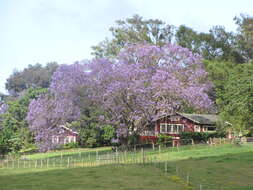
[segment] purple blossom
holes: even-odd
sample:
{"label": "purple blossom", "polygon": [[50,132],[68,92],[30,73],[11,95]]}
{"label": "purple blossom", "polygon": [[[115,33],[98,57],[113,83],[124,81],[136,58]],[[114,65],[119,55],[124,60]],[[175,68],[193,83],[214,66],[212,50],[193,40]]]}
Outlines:
{"label": "purple blossom", "polygon": [[78,63],[70,65],[64,65],[59,67],[52,77],[52,82],[49,89],[50,95],[31,102],[29,109],[28,120],[31,127],[37,133],[36,140],[40,142],[44,141],[44,146],[53,130],[60,124],[68,121],[77,119],[80,115],[80,110],[85,107],[95,106],[105,113],[104,118],[100,117],[103,121],[116,126],[118,137],[126,137],[131,133],[140,131],[154,119],[159,115],[170,112],[181,111],[185,107],[191,107],[197,110],[201,111],[210,109],[213,105],[207,93],[213,85],[207,79],[207,74],[205,70],[200,56],[192,53],[187,49],[174,44],[168,44],[162,47],[145,44],[136,44],[126,46],[115,59],[94,59],[85,63]]}

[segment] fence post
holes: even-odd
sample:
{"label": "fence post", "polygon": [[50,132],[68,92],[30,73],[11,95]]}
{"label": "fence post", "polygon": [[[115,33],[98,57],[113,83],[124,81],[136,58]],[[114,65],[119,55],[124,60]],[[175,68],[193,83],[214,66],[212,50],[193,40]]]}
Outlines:
{"label": "fence post", "polygon": [[47,169],[49,166],[49,158],[47,158]]}
{"label": "fence post", "polygon": [[189,171],[187,174],[187,184],[189,184],[189,179],[190,175],[189,177]]}
{"label": "fence post", "polygon": [[167,168],[168,170],[167,166],[167,162],[165,162],[165,173],[167,173]]}
{"label": "fence post", "polygon": [[35,162],[35,168],[37,168],[37,159]]}
{"label": "fence post", "polygon": [[70,166],[70,158],[68,156],[68,169]]}
{"label": "fence post", "polygon": [[155,145],[153,141],[152,145],[152,149],[155,150]]}
{"label": "fence post", "polygon": [[199,189],[200,190],[202,190],[202,184],[200,184]]}
{"label": "fence post", "polygon": [[161,151],[161,146],[159,144],[159,155]]}
{"label": "fence post", "polygon": [[144,150],[143,148],[141,149],[142,153],[142,163],[144,164],[145,163],[145,159]]}

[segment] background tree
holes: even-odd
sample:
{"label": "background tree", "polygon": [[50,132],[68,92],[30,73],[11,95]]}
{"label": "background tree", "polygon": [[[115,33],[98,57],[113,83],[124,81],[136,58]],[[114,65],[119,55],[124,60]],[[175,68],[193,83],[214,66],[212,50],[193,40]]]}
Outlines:
{"label": "background tree", "polygon": [[120,50],[129,43],[144,43],[153,44],[159,46],[163,45],[172,41],[173,34],[174,30],[174,26],[170,25],[166,25],[163,21],[156,19],[150,19],[144,20],[140,15],[134,15],[134,16],[125,20],[117,20],[116,22],[117,26],[109,28],[112,35],[112,40],[107,39],[101,42],[97,45],[92,47],[93,50],[92,54],[98,57],[112,57],[117,56]]}
{"label": "background tree", "polygon": [[10,95],[12,95],[16,96],[21,92],[26,89],[31,88],[48,88],[49,86],[52,74],[54,73],[58,66],[59,65],[55,62],[51,62],[53,63],[48,63],[44,68],[41,64],[29,65],[28,66],[28,67],[21,71],[14,71],[12,75],[8,78],[6,84],[5,84],[8,91]]}
{"label": "background tree", "polygon": [[237,47],[239,52],[243,57],[245,61],[246,62],[252,59],[253,57],[253,17],[248,15],[242,14],[241,13],[240,17],[235,17],[234,19],[236,23],[238,26],[237,31],[238,29],[237,42]]}
{"label": "background tree", "polygon": [[231,123],[233,124],[235,128],[242,130],[247,129],[253,132],[253,117],[252,119],[253,111],[253,66],[252,62],[247,64],[238,65],[234,68],[233,72],[229,77],[227,82],[225,86],[225,90],[223,96],[223,106],[221,110],[222,115]]}
{"label": "background tree", "polygon": [[1,124],[0,135],[2,139],[3,140],[1,140],[5,147],[6,151],[10,151],[18,152],[19,150],[28,148],[33,142],[33,137],[28,127],[28,122],[27,124],[26,117],[27,113],[29,104],[31,100],[36,98],[40,95],[46,92],[48,90],[42,88],[38,89],[33,89],[31,88],[27,90],[23,93],[24,94],[14,99],[8,100],[6,100],[5,107],[5,111],[0,114],[1,120]]}

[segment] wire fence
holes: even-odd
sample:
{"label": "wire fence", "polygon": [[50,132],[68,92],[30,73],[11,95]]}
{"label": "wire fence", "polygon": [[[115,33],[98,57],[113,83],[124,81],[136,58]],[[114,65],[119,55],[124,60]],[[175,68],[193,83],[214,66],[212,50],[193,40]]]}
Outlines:
{"label": "wire fence", "polygon": [[204,183],[199,183],[198,180],[194,179],[189,171],[186,171],[178,166],[169,164],[168,160],[161,156],[165,153],[169,156],[171,152],[177,152],[189,150],[199,150],[203,148],[211,148],[216,147],[220,145],[226,144],[230,144],[233,142],[231,140],[223,139],[217,139],[210,143],[201,143],[197,144],[193,143],[187,145],[181,146],[168,147],[159,145],[152,144],[138,145],[134,145],[134,147],[128,147],[121,149],[116,148],[110,151],[79,152],[64,155],[62,152],[59,156],[37,159],[28,159],[27,157],[23,157],[16,159],[7,156],[5,160],[0,160],[0,168],[10,169],[25,168],[35,169],[44,168],[64,168],[87,167],[92,167],[104,165],[121,166],[126,166],[130,164],[133,164],[145,166],[152,166],[161,170],[173,181],[181,183],[189,189],[205,190],[222,189],[221,187],[217,189],[217,185]]}

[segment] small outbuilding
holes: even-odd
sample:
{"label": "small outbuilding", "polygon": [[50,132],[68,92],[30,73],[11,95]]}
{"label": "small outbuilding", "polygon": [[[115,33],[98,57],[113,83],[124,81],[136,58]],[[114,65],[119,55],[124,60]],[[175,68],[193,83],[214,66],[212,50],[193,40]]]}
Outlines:
{"label": "small outbuilding", "polygon": [[61,125],[59,130],[57,134],[52,136],[52,143],[55,144],[66,144],[72,142],[77,142],[78,140],[79,135],[78,132],[75,131],[63,125]]}

